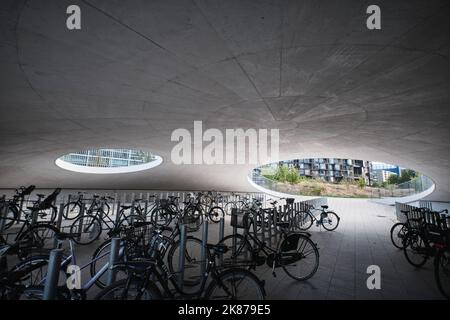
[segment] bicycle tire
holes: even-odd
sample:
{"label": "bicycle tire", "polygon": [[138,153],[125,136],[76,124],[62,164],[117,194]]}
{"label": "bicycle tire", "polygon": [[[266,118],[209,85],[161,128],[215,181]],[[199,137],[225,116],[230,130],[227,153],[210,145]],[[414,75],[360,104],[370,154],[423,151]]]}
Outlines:
{"label": "bicycle tire", "polygon": [[[85,215],[87,216],[82,216],[74,220],[74,221],[70,228],[70,233],[80,233],[80,237],[78,239],[77,237],[73,238],[74,242],[80,245],[86,245],[90,244],[99,238],[102,231],[102,223],[97,217],[89,215]],[[81,231],[79,230],[80,222],[82,223]],[[91,231],[88,230],[87,227],[91,229]],[[86,221],[90,221],[87,224]]]}
{"label": "bicycle tire", "polygon": [[[326,211],[327,217],[322,220],[322,226],[328,231],[333,231],[339,226],[340,218],[335,212],[331,211]],[[332,226],[331,221],[335,221],[336,223],[334,226],[333,224]],[[324,223],[325,219],[328,219],[328,225],[325,221]],[[332,216],[334,216],[334,218],[330,218],[330,214]]]}
{"label": "bicycle tire", "polygon": [[208,213],[208,217],[212,222],[217,223],[220,221],[220,218],[224,218],[225,214],[223,209],[217,206],[211,208]]}
{"label": "bicycle tire", "polygon": [[[279,248],[279,252],[281,259],[280,265],[288,276],[298,281],[304,281],[312,277],[316,273],[319,266],[319,252],[317,247],[315,243],[311,240],[309,236],[303,234],[297,233],[291,233],[281,242]],[[291,266],[296,267],[303,260],[312,253],[313,255],[312,268],[310,268],[306,274],[301,276],[295,275],[290,271],[291,263],[283,264],[283,258],[291,256],[296,253],[301,255],[300,259],[293,261],[294,265]],[[304,249],[309,245],[310,252],[304,253]],[[297,249],[288,250],[289,247],[293,247],[294,243],[298,243],[295,246]],[[306,269],[304,262],[302,265],[302,269]],[[301,252],[299,252],[299,245],[300,243]]]}
{"label": "bicycle tire", "polygon": [[313,224],[313,218],[310,212],[304,211],[299,211],[301,212],[297,212],[294,214],[294,218],[292,224],[296,229],[303,231],[310,229]]}
{"label": "bicycle tire", "polygon": [[[394,246],[395,247],[399,249],[403,249],[404,245],[404,239],[407,232],[407,225],[404,223],[399,222],[393,225],[390,230],[390,235],[391,241]],[[399,230],[397,232],[396,228],[397,229]],[[401,235],[401,236],[398,235],[402,234]]]}
{"label": "bicycle tire", "polygon": [[[174,260],[176,250],[180,247],[180,240],[175,240],[172,244],[169,249],[167,256],[167,261],[169,270],[171,274],[176,273],[178,269],[178,265],[175,265]],[[197,244],[198,248],[193,247],[197,254],[201,254],[202,242],[200,239],[190,236],[186,237],[186,251],[188,250],[189,244]],[[184,279],[183,284],[187,286],[195,286],[200,283],[201,271],[201,265],[202,261],[200,256],[199,265],[198,263],[199,268],[199,272],[193,272],[194,276],[198,273],[198,280],[192,280]],[[190,265],[197,263],[194,261],[190,261],[192,260],[191,256],[189,252],[185,252],[185,270],[190,269]]]}
{"label": "bicycle tire", "polygon": [[447,246],[447,248],[443,250],[439,250],[435,258],[434,263],[434,270],[435,280],[437,284],[438,288],[441,293],[445,298],[450,300],[450,250]]}
{"label": "bicycle tire", "polygon": [[[259,280],[253,273],[245,269],[239,268],[230,268],[218,274],[217,278],[212,281],[206,289],[204,297],[208,300],[213,300],[217,299],[222,300],[265,300],[266,293],[264,287],[264,281]],[[231,289],[226,286],[239,284],[242,289],[251,289],[246,291],[237,288]],[[239,294],[246,293],[242,296],[237,297],[238,292]],[[225,286],[227,290],[223,290]]]}
{"label": "bicycle tire", "polygon": [[51,224],[43,223],[37,223],[31,226],[21,234],[18,236],[17,241],[21,241],[21,245],[25,244],[24,248],[20,247],[18,251],[18,257],[22,259],[27,256],[31,253],[42,252],[48,253],[52,249],[54,248],[54,241],[55,235],[59,232],[57,228]]}
{"label": "bicycle tire", "polygon": [[429,257],[426,253],[427,245],[424,240],[422,235],[417,232],[411,231],[406,234],[403,249],[406,260],[412,265],[417,268],[422,267],[427,261]]}
{"label": "bicycle tire", "polygon": [[[67,203],[63,208],[63,214],[62,212],[63,217],[67,220],[72,220],[76,219],[80,216],[81,212],[81,206],[78,201],[74,201]],[[77,212],[74,217],[69,214],[74,212]],[[74,209],[77,208],[76,210]]]}
{"label": "bicycle tire", "polygon": [[6,215],[5,223],[4,224],[3,231],[4,231],[8,229],[18,220],[19,216],[19,212],[16,206],[15,205],[13,206],[8,205],[8,209]]}

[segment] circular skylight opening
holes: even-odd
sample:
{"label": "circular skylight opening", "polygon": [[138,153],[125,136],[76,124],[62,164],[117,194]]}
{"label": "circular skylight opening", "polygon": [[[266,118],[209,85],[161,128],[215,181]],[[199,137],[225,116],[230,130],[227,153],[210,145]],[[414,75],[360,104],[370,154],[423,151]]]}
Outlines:
{"label": "circular skylight opening", "polygon": [[264,165],[253,169],[249,177],[250,184],[265,192],[273,191],[282,194],[302,196],[315,196],[357,198],[399,198],[417,196],[422,197],[431,193],[434,189],[434,183],[430,178],[414,170],[380,162],[354,159],[328,158],[308,158],[281,161]]}
{"label": "circular skylight opening", "polygon": [[140,171],[150,169],[155,167],[162,163],[162,158],[152,153],[139,150],[129,149],[90,149],[71,153],[64,155],[55,161],[56,165],[63,169],[80,173],[103,174],[108,174],[127,173]]}

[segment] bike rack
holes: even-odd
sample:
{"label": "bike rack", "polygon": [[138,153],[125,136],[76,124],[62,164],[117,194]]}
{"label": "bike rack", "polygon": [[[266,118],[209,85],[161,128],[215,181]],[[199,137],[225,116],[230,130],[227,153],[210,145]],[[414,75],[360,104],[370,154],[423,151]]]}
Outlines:
{"label": "bike rack", "polygon": [[45,281],[43,296],[43,300],[55,300],[56,298],[57,289],[61,263],[63,250],[61,249],[53,249],[50,253],[49,263],[48,264],[47,275]]}
{"label": "bike rack", "polygon": [[209,225],[207,221],[206,220],[203,224],[202,229],[202,239],[201,258],[201,272],[202,276],[204,274],[206,269],[207,253],[207,248],[206,248],[208,241],[208,229]]}
{"label": "bike rack", "polygon": [[78,240],[82,239],[81,238],[83,224],[85,209],[85,205],[84,202],[81,206],[80,215],[81,217],[78,228],[78,234],[79,232]]}
{"label": "bike rack", "polygon": [[180,289],[183,289],[184,275],[185,258],[186,242],[187,234],[186,225],[182,224],[181,226],[180,224],[180,242],[179,263],[178,267],[179,277],[179,285]]}
{"label": "bike rack", "polygon": [[119,256],[120,244],[121,239],[119,238],[112,238],[111,241],[111,248],[109,258],[109,268],[108,272],[107,285],[111,285],[115,280],[116,276],[116,272],[117,271],[112,268],[118,261]]}

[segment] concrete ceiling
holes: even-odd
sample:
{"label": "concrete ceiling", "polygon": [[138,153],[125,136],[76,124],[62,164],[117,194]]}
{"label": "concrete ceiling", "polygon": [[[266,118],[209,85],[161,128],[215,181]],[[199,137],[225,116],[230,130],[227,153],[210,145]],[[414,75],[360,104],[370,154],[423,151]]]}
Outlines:
{"label": "concrete ceiling", "polygon": [[[203,120],[205,128],[280,128],[281,158],[327,156],[382,161],[416,169],[431,177],[437,185],[433,198],[440,200],[450,200],[450,1],[444,0],[375,1],[381,8],[382,30],[366,29],[366,8],[374,1],[228,0],[160,0],[156,1],[88,0],[84,1],[46,0],[2,0],[0,18],[0,187],[13,187],[30,183],[43,187],[57,186],[79,188],[251,190],[245,178],[252,166],[196,165],[175,166],[170,160],[170,152],[175,143],[170,141],[171,132],[177,128],[192,129],[194,120]],[[54,160],[65,153],[93,147],[130,147],[153,151],[165,159],[162,165],[146,172],[118,175],[91,175],[67,172],[55,166]],[[79,4],[82,14],[82,30],[70,32],[66,27],[66,8],[71,4]]]}

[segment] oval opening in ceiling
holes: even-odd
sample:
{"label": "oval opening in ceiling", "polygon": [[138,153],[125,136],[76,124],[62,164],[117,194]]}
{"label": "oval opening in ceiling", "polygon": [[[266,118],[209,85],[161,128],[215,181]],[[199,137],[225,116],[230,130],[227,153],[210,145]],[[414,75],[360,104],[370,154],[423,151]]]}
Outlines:
{"label": "oval opening in ceiling", "polygon": [[418,171],[380,162],[351,159],[329,158],[308,158],[302,159],[286,160],[268,164],[253,169],[249,177],[250,182],[260,190],[271,191],[282,194],[305,196],[339,197],[350,198],[397,198],[427,193],[431,193],[434,188],[434,184],[432,180]]}
{"label": "oval opening in ceiling", "polygon": [[133,149],[91,149],[74,152],[62,156],[55,160],[56,165],[63,169],[80,173],[103,174],[111,174],[137,172],[154,168],[162,163],[162,158],[159,156],[152,153]]}

